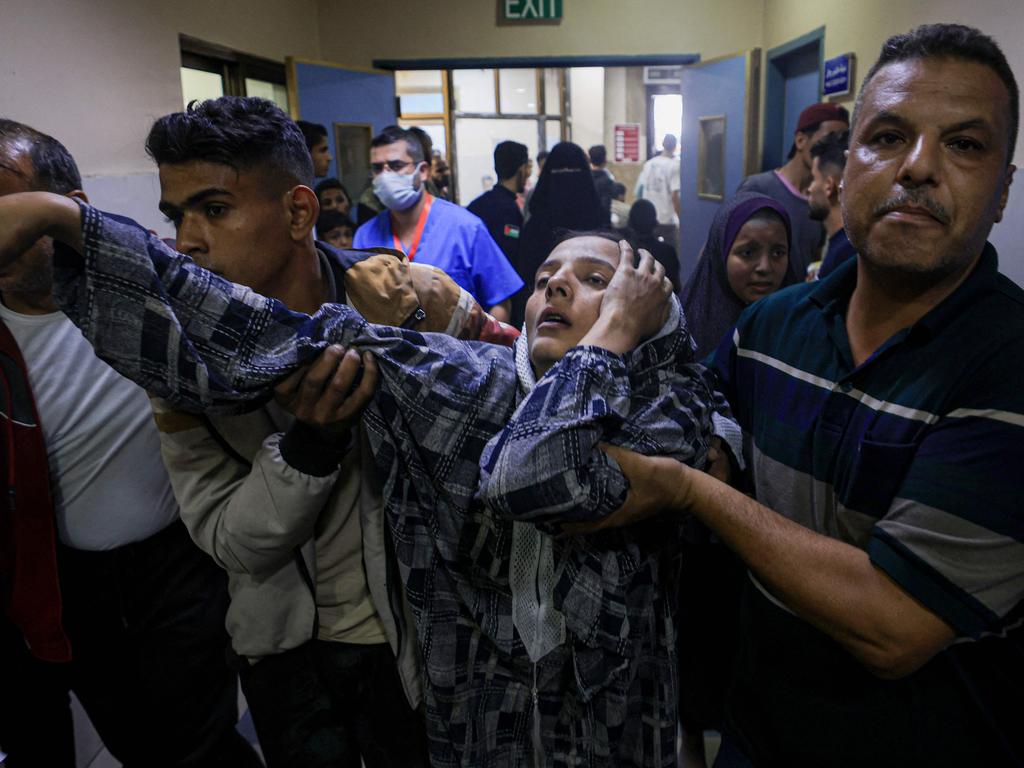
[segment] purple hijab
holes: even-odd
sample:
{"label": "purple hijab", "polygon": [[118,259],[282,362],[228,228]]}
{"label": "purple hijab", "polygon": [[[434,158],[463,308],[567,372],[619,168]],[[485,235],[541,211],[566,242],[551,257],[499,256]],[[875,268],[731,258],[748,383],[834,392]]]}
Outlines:
{"label": "purple hijab", "polygon": [[[788,242],[792,243],[790,220],[784,208],[773,199],[758,193],[741,192],[722,204],[716,214],[709,231],[707,240],[695,270],[683,290],[682,305],[689,329],[697,345],[696,357],[699,361],[716,349],[724,336],[732,329],[746,305],[734,292],[728,282],[726,271],[727,256],[742,226],[759,210],[769,209],[777,213],[785,225]],[[780,288],[797,283],[790,262]]]}

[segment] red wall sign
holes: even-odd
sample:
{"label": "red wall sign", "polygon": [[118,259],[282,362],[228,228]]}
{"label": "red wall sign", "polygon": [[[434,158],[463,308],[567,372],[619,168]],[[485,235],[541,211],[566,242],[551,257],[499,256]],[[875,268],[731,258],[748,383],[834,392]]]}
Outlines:
{"label": "red wall sign", "polygon": [[629,162],[640,162],[640,123],[625,123],[614,125],[614,162],[618,163]]}

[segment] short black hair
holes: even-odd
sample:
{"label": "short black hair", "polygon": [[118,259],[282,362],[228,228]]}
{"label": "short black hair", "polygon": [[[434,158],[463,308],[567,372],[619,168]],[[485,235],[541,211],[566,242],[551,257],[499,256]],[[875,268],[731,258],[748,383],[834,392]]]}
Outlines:
{"label": "short black hair", "polygon": [[617,199],[625,197],[627,193],[627,189],[625,185],[620,182],[615,182],[612,187],[612,194],[613,198]]}
{"label": "short black hair", "polygon": [[302,120],[298,120],[296,123],[302,132],[307,149],[310,151],[322,140],[327,139],[327,130],[324,125]]}
{"label": "short black hair", "polygon": [[313,180],[312,160],[300,129],[282,110],[269,100],[252,97],[223,96],[217,99],[190,103],[185,111],[166,115],[155,122],[146,140],[146,151],[158,165],[175,165],[197,160],[229,166],[239,172],[261,168],[288,179],[291,183],[312,186]]}
{"label": "short black hair", "polygon": [[603,166],[607,161],[607,148],[603,145],[599,144],[591,146],[588,150],[589,159],[591,164],[595,166]]}
{"label": "short black hair", "polygon": [[548,150],[542,150],[538,152],[535,159],[538,165],[542,163],[546,160],[550,153]]}
{"label": "short black hair", "polygon": [[352,198],[345,186],[337,178],[329,177],[318,183],[314,190],[317,197],[320,198],[323,192],[332,189],[340,189],[351,204]]}
{"label": "short black hair", "polygon": [[846,161],[846,153],[849,143],[849,130],[828,133],[811,147],[810,152],[812,158],[818,158],[820,167],[830,166],[834,168],[841,174],[845,167]]}
{"label": "short black hair", "polygon": [[1010,103],[1010,130],[1007,147],[1007,163],[1011,160],[1015,149],[1019,125],[1019,90],[1016,80],[1003,52],[995,41],[975,28],[957,24],[929,24],[919,26],[907,33],[892,36],[883,44],[878,58],[865,77],[854,107],[854,126],[857,120],[868,84],[883,67],[893,63],[925,59],[955,59],[977,63],[989,67],[1000,79],[1008,91]]}
{"label": "short black hair", "polygon": [[514,141],[502,141],[495,146],[494,153],[494,168],[500,182],[512,178],[522,166],[529,162],[528,146]]}
{"label": "short black hair", "polygon": [[[825,120],[810,124],[809,124],[802,129],[797,131],[798,133],[802,133],[810,137],[818,130],[824,121]],[[792,143],[788,154],[787,159],[792,159],[797,152],[795,142]],[[839,113],[847,118],[847,122],[849,123],[849,114],[845,107],[840,106],[837,108]]]}
{"label": "short black hair", "polygon": [[371,148],[386,146],[402,141],[406,142],[408,153],[414,162],[419,163],[425,161],[427,156],[419,137],[410,131],[397,126],[389,126],[384,129],[371,140]]}
{"label": "short black hair", "polygon": [[324,210],[319,213],[316,225],[317,238],[322,239],[329,232],[334,229],[340,227],[346,227],[351,230],[355,229],[353,223],[344,215],[336,210]]}
{"label": "short black hair", "polygon": [[52,137],[26,125],[12,120],[0,118],[0,145],[11,145],[24,142],[34,175],[34,179],[26,179],[36,190],[62,194],[66,194],[82,188],[81,174],[73,158],[64,145]]}

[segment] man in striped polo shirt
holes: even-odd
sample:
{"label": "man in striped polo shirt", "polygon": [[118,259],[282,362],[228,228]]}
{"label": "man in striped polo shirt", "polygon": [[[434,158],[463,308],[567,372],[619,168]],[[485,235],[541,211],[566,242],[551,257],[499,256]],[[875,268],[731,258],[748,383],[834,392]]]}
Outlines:
{"label": "man in striped polo shirt", "polygon": [[748,436],[755,501],[702,474],[662,459],[648,459],[611,449],[631,480],[631,504],[639,515],[669,503],[692,512],[742,557],[752,573],[742,603],[741,647],[728,706],[725,740],[716,766],[943,766],[1024,764],[1024,731],[1020,718],[1024,663],[1024,292],[997,271],[997,255],[986,236],[1002,216],[1012,178],[1019,90],[997,44],[976,30],[956,25],[931,25],[889,39],[866,79],[855,110],[842,199],[846,229],[859,254],[821,283],[797,286],[753,304],[714,356],[724,390]]}

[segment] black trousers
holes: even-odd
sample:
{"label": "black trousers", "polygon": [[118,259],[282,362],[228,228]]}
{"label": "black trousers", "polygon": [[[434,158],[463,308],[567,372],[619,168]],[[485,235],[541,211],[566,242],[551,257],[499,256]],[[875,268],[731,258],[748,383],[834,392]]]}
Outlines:
{"label": "black trousers", "polygon": [[405,696],[391,649],[387,644],[361,645],[313,640],[282,654],[266,657],[255,664],[242,666],[241,681],[268,768],[360,768],[361,760],[367,768],[419,768],[428,766],[426,733],[422,713],[411,709]]}
{"label": "black trousers", "polygon": [[29,655],[18,632],[8,624],[4,629],[0,675],[0,746],[9,753],[9,768],[74,768],[73,741],[67,691],[74,690],[108,750],[127,768],[260,766],[257,755],[234,728],[237,717],[237,679],[226,663],[227,636],[223,623],[228,601],[225,573],[193,543],[179,520],[148,539],[107,552],[89,552],[60,547],[58,557],[63,603],[63,621],[72,645],[73,660],[65,665],[40,662]]}

